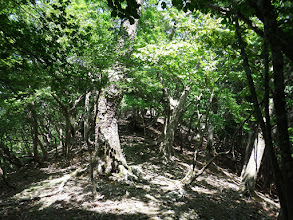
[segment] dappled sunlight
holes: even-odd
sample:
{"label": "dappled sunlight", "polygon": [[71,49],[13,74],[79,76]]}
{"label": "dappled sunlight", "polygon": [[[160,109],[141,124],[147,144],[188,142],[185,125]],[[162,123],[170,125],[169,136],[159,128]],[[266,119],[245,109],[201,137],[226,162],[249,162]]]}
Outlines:
{"label": "dappled sunlight", "polygon": [[208,174],[206,177],[199,177],[198,180],[199,183],[203,181],[205,183],[203,184],[208,184],[215,189],[219,190],[217,191],[229,190],[238,191],[239,189],[238,185],[235,185],[235,183],[231,183],[230,184],[229,179],[225,178],[220,178],[220,177]]}
{"label": "dappled sunlight", "polygon": [[213,190],[197,186],[192,186],[191,189],[196,192],[199,193],[200,193],[211,195],[216,194],[218,191],[217,190]]}
{"label": "dappled sunlight", "polygon": [[153,202],[144,202],[134,198],[125,198],[123,199],[118,201],[118,200],[115,201],[111,200],[101,201],[87,202],[83,204],[83,207],[89,210],[94,211],[100,213],[111,213],[130,214],[141,213],[149,215],[155,215],[159,213],[159,209],[157,204]]}
{"label": "dappled sunlight", "polygon": [[[277,209],[274,202],[269,203],[270,199],[258,201],[241,197],[238,192],[239,178],[224,170],[211,171],[209,168],[188,187],[183,187],[181,180],[189,167],[188,163],[180,157],[172,157],[173,160],[166,164],[162,163],[152,145],[142,144],[136,142],[145,142],[142,138],[135,135],[128,137],[126,133],[121,139],[126,141],[123,144],[124,152],[127,152],[126,159],[132,158],[131,168],[137,171],[138,181],[113,181],[103,177],[97,178],[96,187],[97,193],[94,199],[92,195],[92,188],[88,174],[85,172],[78,176],[72,175],[84,162],[87,158],[80,159],[78,163],[66,168],[55,166],[48,168],[41,168],[40,176],[43,177],[38,181],[28,182],[9,202],[16,203],[24,210],[32,210],[25,215],[30,216],[39,215],[48,220],[65,215],[69,216],[68,219],[86,219],[104,219],[147,219],[151,220],[168,219],[235,219],[239,212],[246,220],[249,212],[254,212],[260,219]],[[8,216],[16,211],[12,206],[4,213]],[[40,172],[35,170],[29,174],[34,177],[34,172]],[[82,155],[88,158],[88,153]]]}

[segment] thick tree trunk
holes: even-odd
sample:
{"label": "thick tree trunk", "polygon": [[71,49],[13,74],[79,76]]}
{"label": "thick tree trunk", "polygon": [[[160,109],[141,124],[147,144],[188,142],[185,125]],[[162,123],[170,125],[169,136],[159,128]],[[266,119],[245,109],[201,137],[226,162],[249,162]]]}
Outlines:
{"label": "thick tree trunk", "polygon": [[[246,152],[246,156],[248,154],[249,159],[246,164],[244,164],[241,175],[241,180],[240,191],[245,194],[250,196],[255,194],[254,191],[255,187],[255,183],[260,166],[265,148],[265,142],[262,134],[260,130],[258,130],[254,140],[253,147],[251,150],[249,145]],[[249,142],[251,141],[250,139]]]}
{"label": "thick tree trunk", "polygon": [[250,158],[250,156],[254,146],[255,136],[255,132],[253,128],[251,128],[248,135],[248,139],[246,143],[246,149],[245,149],[243,165],[241,175],[241,177],[244,170],[245,170]]}
{"label": "thick tree trunk", "polygon": [[[122,90],[119,86],[119,81],[123,81],[126,74],[124,71],[125,64],[116,62],[108,73],[109,82],[108,87],[103,89],[99,97],[97,106],[96,135],[98,139],[97,145],[95,150],[94,159],[96,162],[96,169],[99,174],[108,175],[119,172],[121,177],[124,179],[128,179],[129,177],[133,177],[127,164],[125,157],[121,148],[118,130],[117,113],[118,107],[122,98]],[[123,58],[123,60],[127,60],[131,54],[133,49],[131,45],[136,35],[138,19],[134,19],[134,23],[132,25],[129,20],[125,20],[122,25],[122,29],[126,32],[126,38],[120,37],[117,50],[123,50],[127,48],[125,52],[121,54],[119,58]],[[138,4],[142,4],[142,0],[137,0]]]}
{"label": "thick tree trunk", "polygon": [[118,171],[118,166],[121,165],[127,168],[127,164],[120,145],[120,141],[118,131],[118,125],[116,115],[120,101],[121,101],[122,94],[114,83],[108,89],[103,91],[99,98],[98,103],[98,107],[97,124],[99,131],[99,146],[98,151],[96,156],[99,156],[98,163],[98,172],[101,174],[109,174]]}
{"label": "thick tree trunk", "polygon": [[169,101],[171,112],[168,122],[164,128],[164,132],[165,132],[164,138],[160,146],[160,152],[166,160],[170,160],[172,155],[173,155],[173,150],[172,146],[173,146],[175,132],[177,129],[179,119],[182,114],[184,107],[184,105],[188,96],[190,88],[186,88],[182,93],[179,99],[174,101],[171,97]]}

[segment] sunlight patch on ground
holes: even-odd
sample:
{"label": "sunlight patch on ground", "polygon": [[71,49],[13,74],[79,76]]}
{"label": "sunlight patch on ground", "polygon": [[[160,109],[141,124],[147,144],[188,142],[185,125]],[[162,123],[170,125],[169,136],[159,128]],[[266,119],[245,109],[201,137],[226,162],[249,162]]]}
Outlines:
{"label": "sunlight patch on ground", "polygon": [[218,193],[218,191],[216,190],[212,190],[197,186],[192,186],[191,189],[196,192],[201,193],[212,195]]}
{"label": "sunlight patch on ground", "polygon": [[239,186],[234,183],[230,183],[227,179],[223,178],[220,178],[216,176],[210,174],[205,177],[200,177],[197,179],[199,182],[204,181],[205,184],[208,185],[209,185],[217,189],[218,190],[223,191],[221,190],[225,189],[236,191],[239,191]]}
{"label": "sunlight patch on ground", "polygon": [[181,189],[181,184],[179,180],[171,180],[163,176],[159,176],[151,180],[150,183],[156,185],[160,186],[160,188],[161,190],[166,192],[167,191],[171,191]]}
{"label": "sunlight patch on ground", "polygon": [[39,201],[40,208],[38,209],[40,210],[44,209],[48,207],[49,207],[55,203],[59,201],[65,202],[69,202],[71,197],[67,194],[57,194],[57,195],[49,197],[43,198]]}
{"label": "sunlight patch on ground", "polygon": [[47,190],[51,190],[52,185],[50,184],[48,180],[44,180],[44,181],[36,183],[37,184],[33,184],[28,188],[27,188],[20,192],[14,195],[15,200],[16,199],[31,198],[29,197],[39,196]]}
{"label": "sunlight patch on ground", "polygon": [[37,196],[41,196],[52,191],[52,187],[54,189],[58,189],[60,183],[69,179],[71,175],[67,174],[63,176],[58,178],[53,179],[49,179],[41,181],[37,183],[33,183],[30,187],[25,189],[14,196],[16,199],[31,198]]}
{"label": "sunlight patch on ground", "polygon": [[139,213],[149,215],[155,215],[159,214],[159,210],[158,206],[155,202],[151,201],[147,203],[136,199],[130,198],[125,198],[120,201],[107,200],[105,201],[97,201],[89,203],[84,203],[83,206],[86,209],[100,213],[107,213],[130,214],[134,214]]}

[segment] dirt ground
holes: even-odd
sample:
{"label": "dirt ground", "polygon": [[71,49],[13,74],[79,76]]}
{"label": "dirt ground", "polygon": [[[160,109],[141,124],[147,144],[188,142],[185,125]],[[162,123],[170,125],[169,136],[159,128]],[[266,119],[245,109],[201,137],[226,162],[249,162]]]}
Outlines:
{"label": "dirt ground", "polygon": [[[158,156],[157,147],[150,140],[145,140],[141,134],[128,134],[121,131],[121,143],[128,162],[142,172],[141,178],[137,181],[118,182],[104,178],[97,179],[97,195],[94,200],[91,193],[92,188],[87,170],[79,175],[71,177],[72,172],[79,168],[88,164],[88,153],[77,148],[79,152],[72,161],[70,166],[66,166],[61,159],[55,161],[40,169],[33,165],[27,166],[16,172],[9,175],[9,181],[16,186],[16,190],[7,187],[1,179],[0,184],[0,219],[7,220],[40,220],[103,219],[131,219],[147,219],[151,220],[168,219],[195,219],[218,220],[276,219],[279,204],[267,196],[257,192],[258,198],[249,198],[242,196],[238,193],[240,178],[213,163],[189,188],[182,188],[179,181],[183,178],[189,168],[189,164],[192,157],[192,152],[186,151],[181,155],[174,156],[171,163],[163,163]],[[202,167],[204,162],[198,161],[198,168]],[[46,194],[51,196],[41,196]]]}

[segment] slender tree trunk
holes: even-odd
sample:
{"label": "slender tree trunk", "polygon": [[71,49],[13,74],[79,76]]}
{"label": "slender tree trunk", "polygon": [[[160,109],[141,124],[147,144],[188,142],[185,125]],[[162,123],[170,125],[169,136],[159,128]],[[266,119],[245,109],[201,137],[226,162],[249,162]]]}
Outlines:
{"label": "slender tree trunk", "polygon": [[212,123],[209,123],[207,131],[208,131],[207,140],[207,151],[210,156],[213,156],[214,155],[214,151],[215,151],[213,144],[214,144],[213,138],[214,140],[214,127]]}
{"label": "slender tree trunk", "polygon": [[41,165],[42,163],[38,150],[39,141],[38,136],[38,126],[36,112],[34,108],[34,104],[31,104],[29,107],[31,115],[32,134],[33,146],[33,148],[34,160]]}
{"label": "slender tree trunk", "polygon": [[59,130],[59,146],[62,150],[62,154],[65,154],[65,150],[63,140],[64,139],[63,134],[63,130],[61,127]]}
{"label": "slender tree trunk", "polygon": [[8,180],[6,169],[7,165],[6,166],[6,161],[3,154],[2,149],[0,149],[0,175],[7,186],[11,188],[16,189],[16,187],[11,184]]}
{"label": "slender tree trunk", "polygon": [[42,143],[39,137],[38,138],[38,142],[42,152],[43,159],[45,162],[48,158],[48,154],[47,149],[48,145],[46,146]]}
{"label": "slender tree trunk", "polygon": [[64,149],[63,153],[65,154],[66,161],[69,162],[71,158],[71,142],[72,136],[73,138],[75,134],[75,130],[72,120],[74,120],[75,119],[71,117],[75,115],[74,112],[78,104],[82,101],[84,96],[82,95],[79,96],[74,102],[74,104],[72,100],[69,104],[69,106],[64,105],[59,99],[57,96],[53,95],[52,95],[55,100],[59,105],[65,118],[65,138]]}
{"label": "slender tree trunk", "polygon": [[[89,153],[89,159],[90,177],[92,185],[92,193],[94,198],[96,195],[96,185],[94,176],[93,161],[93,154],[92,156],[93,148],[92,150],[94,144],[91,143],[90,138],[90,127],[89,123],[90,117],[90,102],[91,92],[87,92],[85,98],[84,108],[85,108],[84,122],[83,135],[83,139],[88,149]],[[90,119],[93,120],[95,120],[95,118]],[[96,115],[95,111],[94,114],[95,115]]]}
{"label": "slender tree trunk", "polygon": [[65,156],[67,163],[70,159],[70,154],[71,148],[70,144],[71,140],[71,125],[72,127],[71,123],[70,116],[68,111],[64,112],[64,113],[66,125],[65,123],[65,146],[64,144],[65,150]]}
{"label": "slender tree trunk", "polygon": [[281,168],[283,180],[282,183],[282,190],[285,202],[280,213],[280,219],[293,219],[293,162],[291,148],[289,138],[288,125],[288,121],[286,107],[286,102],[284,88],[285,90],[284,79],[284,59],[282,53],[282,47],[278,36],[280,36],[276,17],[275,12],[270,0],[260,0],[260,6],[262,10],[264,19],[264,27],[265,37],[268,41],[271,47],[273,67],[274,87],[274,94],[273,98],[274,102],[276,119],[277,129],[277,139],[278,145],[281,151]]}
{"label": "slender tree trunk", "polygon": [[[196,102],[196,106],[197,110],[193,112],[193,113],[190,118],[188,130],[187,134],[186,135],[187,145],[189,148],[195,135],[199,130],[199,127],[201,122],[202,114],[200,114],[200,101],[203,95],[203,93],[202,93],[197,97]],[[193,129],[192,127],[193,121],[193,117],[194,119],[195,114],[197,114],[197,122],[196,126],[193,126]],[[193,130],[193,132],[191,135],[191,127]]]}
{"label": "slender tree trunk", "polygon": [[[95,92],[94,97],[94,108],[93,112],[94,118],[94,147],[93,151],[94,153],[98,152],[99,146],[99,130],[98,123],[99,121],[97,116],[98,110],[98,101],[100,93],[100,90],[99,92]],[[97,161],[98,157],[96,155],[92,156],[92,152],[90,149],[90,173],[92,185],[92,191],[94,198],[96,195],[96,177],[98,173],[98,170],[94,168],[97,166]]]}
{"label": "slender tree trunk", "polygon": [[182,114],[184,107],[184,105],[188,96],[190,88],[186,88],[181,94],[180,98],[176,101],[172,99],[172,100],[169,101],[170,105],[171,112],[167,126],[163,129],[165,133],[164,138],[160,146],[160,152],[164,157],[166,160],[170,160],[172,155],[173,155],[173,145],[175,132],[177,129],[179,119]]}
{"label": "slender tree trunk", "polygon": [[[194,130],[193,126],[192,125],[194,124],[194,120],[195,116],[197,113],[197,111],[194,111],[190,117],[189,119],[188,128],[187,132],[185,136],[185,141],[186,139],[187,143],[191,142],[191,135],[192,137],[191,132],[192,128]],[[190,146],[189,144],[188,146]]]}
{"label": "slender tree trunk", "polygon": [[11,150],[5,145],[0,141],[0,152],[2,155],[4,161],[5,159],[19,168],[23,166],[24,165],[20,160],[19,158],[15,156],[13,152],[11,152]]}
{"label": "slender tree trunk", "polygon": [[[87,125],[84,128],[84,136],[85,140],[89,153],[89,159],[90,177],[92,185],[92,192],[94,199],[96,196],[96,175],[97,173],[95,169],[96,163],[96,158],[97,157],[93,156],[93,152],[97,152],[98,147],[98,128],[96,120],[97,120],[97,108],[98,110],[97,104],[97,100],[99,96],[99,92],[90,92],[92,93],[87,93],[85,101],[85,107],[86,113],[85,111],[86,117],[87,122],[86,120]],[[93,114],[90,114],[90,104],[89,99],[92,94],[93,98],[93,105],[94,103],[93,110]],[[91,138],[93,132],[94,134],[94,141],[91,141]],[[91,124],[90,122],[91,119]]]}
{"label": "slender tree trunk", "polygon": [[243,169],[241,175],[241,180],[240,191],[245,194],[252,195],[256,194],[255,193],[254,191],[255,187],[255,182],[257,178],[257,176],[261,163],[263,156],[263,155],[265,148],[265,142],[262,134],[260,130],[258,130],[254,140],[253,147],[250,152],[249,149],[251,147],[248,147],[246,154],[250,155],[247,164],[244,164]]}
{"label": "slender tree trunk", "polygon": [[91,92],[87,92],[86,96],[85,97],[85,109],[84,124],[84,128],[83,137],[84,141],[87,141],[88,137],[89,126],[90,112],[90,100]]}
{"label": "slender tree trunk", "polygon": [[[252,99],[256,113],[256,117],[265,138],[265,144],[271,156],[271,161],[272,161],[274,177],[280,201],[281,207],[279,219],[292,219],[293,211],[291,207],[293,207],[293,187],[289,187],[293,185],[292,160],[290,152],[290,144],[288,147],[289,136],[285,135],[288,133],[288,123],[286,123],[287,119],[285,107],[285,100],[284,91],[282,87],[282,83],[284,86],[282,67],[283,69],[283,60],[281,52],[277,45],[278,39],[274,39],[274,35],[273,31],[277,31],[276,27],[276,22],[273,9],[270,4],[270,1],[265,0],[261,2],[261,7],[265,11],[264,16],[267,20],[264,23],[266,32],[269,30],[272,32],[266,33],[267,39],[269,39],[271,46],[273,58],[274,76],[274,104],[279,110],[276,109],[276,119],[278,128],[279,138],[279,143],[282,154],[281,155],[282,157],[286,155],[282,163],[284,167],[282,173],[275,155],[271,136],[268,127],[271,125],[268,125],[269,121],[264,122],[258,103],[251,72],[245,51],[237,16],[235,20],[236,30],[237,35],[242,57],[243,57],[244,67],[247,77]],[[279,115],[280,113],[284,113],[284,115]],[[281,136],[284,140],[280,140]],[[285,124],[280,124],[282,122]]]}

